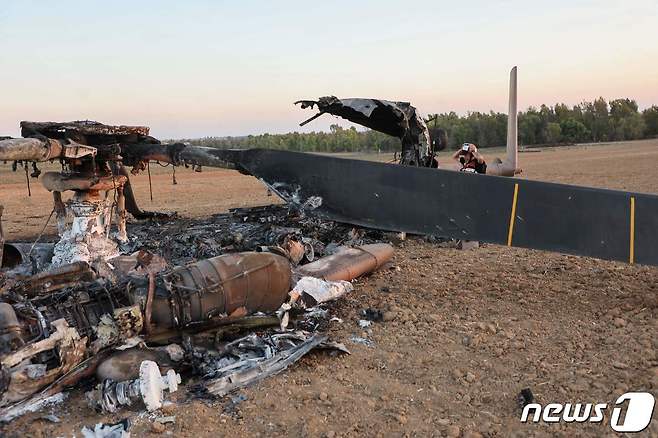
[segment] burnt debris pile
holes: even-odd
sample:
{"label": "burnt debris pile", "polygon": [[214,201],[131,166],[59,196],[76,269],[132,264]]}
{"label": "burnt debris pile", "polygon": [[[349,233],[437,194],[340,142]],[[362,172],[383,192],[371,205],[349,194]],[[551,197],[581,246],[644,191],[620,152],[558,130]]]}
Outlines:
{"label": "burnt debris pile", "polygon": [[356,228],[312,217],[299,209],[280,205],[235,210],[203,219],[163,218],[158,217],[127,224],[126,237],[115,253],[87,261],[78,260],[67,263],[52,264],[55,243],[43,243],[38,268],[28,244],[3,243],[4,254],[18,254],[0,272],[0,420],[5,422],[63,397],[62,393],[87,381],[89,406],[110,413],[133,405],[151,410],[161,406],[168,393],[178,389],[179,371],[191,377],[190,393],[195,396],[218,397],[282,371],[313,349],[320,348],[348,352],[343,345],[329,340],[308,318],[317,318],[318,307],[353,290],[350,280],[379,268],[391,258],[393,249],[382,232]]}
{"label": "burnt debris pile", "polygon": [[323,220],[307,215],[302,211],[283,205],[270,205],[261,207],[232,209],[229,214],[218,214],[206,219],[182,219],[157,222],[157,226],[153,226],[149,223],[137,223],[129,227],[131,248],[135,250],[140,248],[163,255],[168,261],[177,264],[237,251],[277,251],[288,258],[295,264],[310,262],[317,258],[332,254],[341,246],[358,246],[386,240],[383,232]]}

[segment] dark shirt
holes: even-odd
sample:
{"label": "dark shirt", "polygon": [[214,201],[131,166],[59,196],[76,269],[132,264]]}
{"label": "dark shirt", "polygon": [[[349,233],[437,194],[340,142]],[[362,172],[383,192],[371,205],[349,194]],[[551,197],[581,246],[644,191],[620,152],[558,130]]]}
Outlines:
{"label": "dark shirt", "polygon": [[487,166],[485,161],[479,162],[478,161],[475,157],[471,157],[471,159],[462,167],[466,168],[470,168],[473,169],[478,173],[485,174],[486,172]]}

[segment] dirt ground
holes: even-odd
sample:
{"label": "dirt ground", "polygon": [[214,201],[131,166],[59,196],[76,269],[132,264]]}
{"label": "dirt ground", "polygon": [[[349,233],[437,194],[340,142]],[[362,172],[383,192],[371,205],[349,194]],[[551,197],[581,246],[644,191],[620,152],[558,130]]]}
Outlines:
{"label": "dirt ground", "polygon": [[[185,390],[175,394],[175,424],[167,424],[164,434],[179,437],[242,436],[308,436],[312,437],[367,436],[613,436],[608,410],[603,424],[521,424],[517,396],[523,388],[531,388],[538,403],[612,403],[625,391],[647,391],[658,395],[658,338],[658,268],[640,266],[492,245],[465,251],[441,247],[413,238],[397,243],[393,265],[355,283],[355,291],[331,307],[331,314],[344,322],[332,322],[329,333],[334,340],[344,342],[353,354],[336,356],[314,352],[283,373],[240,392],[247,400],[231,403],[230,398],[213,402],[185,401]],[[658,193],[658,140],[550,149],[519,155],[524,178],[654,193]],[[143,209],[176,210],[187,216],[209,215],[232,207],[264,204],[274,201],[255,179],[224,170],[178,171],[178,185],[172,186],[169,169],[153,169],[154,203],[149,202],[147,176],[133,179]],[[0,436],[80,436],[80,427],[132,417],[134,437],[150,435],[153,418],[136,408],[110,416],[91,413],[78,390],[63,404],[22,418],[0,429]],[[29,199],[20,176],[0,166],[0,203],[5,204],[5,233],[12,239],[36,237],[50,212],[49,194],[35,182]],[[364,331],[356,325],[361,309],[374,308],[389,311],[387,319]],[[54,424],[39,417],[52,411],[63,422]],[[353,335],[372,340],[371,347],[349,341]],[[658,420],[654,420],[644,434],[658,437]]]}

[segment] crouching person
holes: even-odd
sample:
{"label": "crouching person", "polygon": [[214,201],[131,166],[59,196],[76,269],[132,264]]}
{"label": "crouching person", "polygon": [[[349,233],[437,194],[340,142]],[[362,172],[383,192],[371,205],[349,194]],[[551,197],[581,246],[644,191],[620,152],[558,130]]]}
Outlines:
{"label": "crouching person", "polygon": [[461,164],[461,168],[460,171],[484,174],[486,173],[487,165],[483,156],[479,153],[475,144],[469,143],[464,143],[460,149],[453,154],[453,158]]}

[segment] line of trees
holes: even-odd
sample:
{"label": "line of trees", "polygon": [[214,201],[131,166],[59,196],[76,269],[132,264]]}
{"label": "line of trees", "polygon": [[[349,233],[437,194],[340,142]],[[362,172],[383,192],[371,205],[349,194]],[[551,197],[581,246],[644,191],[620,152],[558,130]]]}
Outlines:
{"label": "line of trees", "polygon": [[[628,98],[607,101],[601,97],[591,102],[586,102],[570,107],[562,103],[551,106],[530,107],[524,112],[519,112],[519,140],[521,145],[558,144],[631,140],[658,137],[658,105],[639,111],[636,101]],[[310,152],[341,152],[396,151],[400,149],[399,139],[371,130],[360,131],[353,127],[347,129],[332,124],[329,132],[323,132],[251,135],[243,137],[212,137],[182,140],[198,145],[222,148],[249,148],[253,147]],[[428,125],[444,129],[448,135],[449,147],[453,149],[465,142],[472,142],[481,147],[503,146],[506,142],[507,115],[492,111],[488,113],[471,112],[463,117],[453,112],[430,115]]]}

